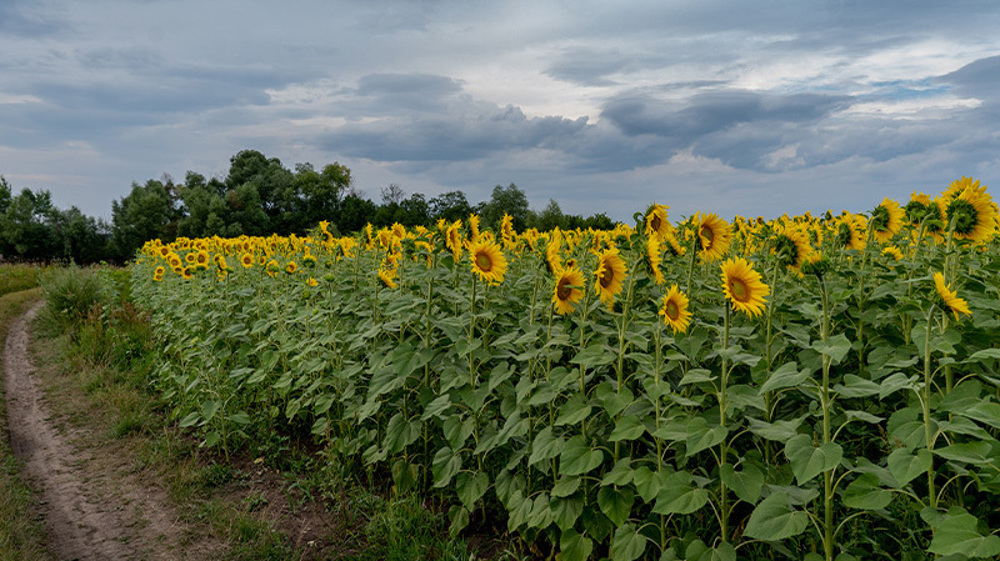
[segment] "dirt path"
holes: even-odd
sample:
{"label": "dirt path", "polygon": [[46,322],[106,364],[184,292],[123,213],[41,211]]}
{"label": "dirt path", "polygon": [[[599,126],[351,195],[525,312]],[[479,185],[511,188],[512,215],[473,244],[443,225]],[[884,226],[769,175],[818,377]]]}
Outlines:
{"label": "dirt path", "polygon": [[40,490],[42,505],[49,533],[49,548],[58,560],[148,560],[203,559],[212,554],[195,544],[185,543],[185,528],[173,513],[163,490],[139,483],[134,477],[106,467],[110,463],[94,461],[94,453],[79,449],[74,443],[78,436],[68,424],[56,422],[47,411],[44,395],[32,373],[34,369],[28,350],[28,325],[40,308],[38,303],[12,326],[4,350],[6,402],[12,448],[22,461],[34,487]]}

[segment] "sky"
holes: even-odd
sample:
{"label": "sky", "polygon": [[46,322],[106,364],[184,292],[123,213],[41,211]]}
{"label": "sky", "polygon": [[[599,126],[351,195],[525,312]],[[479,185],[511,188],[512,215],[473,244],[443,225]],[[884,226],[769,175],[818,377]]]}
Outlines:
{"label": "sky", "polygon": [[566,214],[602,213],[627,222],[653,202],[668,205],[674,221],[702,210],[727,217],[871,210],[886,196],[905,204],[914,191],[937,195],[952,181],[968,175],[991,187],[1000,179],[1000,2],[963,0],[652,0],[648,1],[308,0],[0,0],[0,172],[16,191],[48,189],[55,204],[109,220],[112,202],[128,194],[133,184],[168,175],[181,182],[188,170],[224,178],[232,156],[243,149],[257,149],[290,169],[307,161],[318,169],[334,161],[351,168],[355,189],[377,202],[387,184],[429,197],[461,189],[472,203],[489,199],[494,186],[516,184],[539,212],[554,198]]}

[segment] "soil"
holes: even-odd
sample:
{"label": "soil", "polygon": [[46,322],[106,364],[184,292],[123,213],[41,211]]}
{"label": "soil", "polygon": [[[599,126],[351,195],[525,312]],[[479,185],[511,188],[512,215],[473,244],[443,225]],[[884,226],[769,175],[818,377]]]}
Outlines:
{"label": "soil", "polygon": [[39,491],[39,514],[44,517],[48,531],[50,552],[59,560],[152,560],[205,559],[213,557],[213,546],[191,539],[190,530],[172,507],[164,490],[103,458],[96,458],[94,452],[81,445],[81,430],[51,415],[46,406],[45,394],[39,386],[28,348],[28,325],[41,308],[38,303],[12,326],[4,350],[6,404],[12,449],[21,462],[32,486]]}

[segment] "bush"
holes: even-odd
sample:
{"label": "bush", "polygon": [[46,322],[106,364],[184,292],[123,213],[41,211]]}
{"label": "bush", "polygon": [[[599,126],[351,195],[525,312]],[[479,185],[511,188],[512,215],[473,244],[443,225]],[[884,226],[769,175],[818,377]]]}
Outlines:
{"label": "bush", "polygon": [[94,270],[75,267],[55,269],[43,277],[41,284],[46,300],[46,313],[60,331],[72,331],[79,326],[92,310],[102,304],[107,292],[104,283]]}

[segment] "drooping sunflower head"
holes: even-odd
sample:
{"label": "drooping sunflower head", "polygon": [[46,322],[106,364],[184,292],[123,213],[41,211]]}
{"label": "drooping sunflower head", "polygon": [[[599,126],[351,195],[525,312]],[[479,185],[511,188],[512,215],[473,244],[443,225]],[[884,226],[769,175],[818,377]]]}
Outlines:
{"label": "drooping sunflower head", "polygon": [[942,204],[944,208],[947,230],[951,231],[956,239],[967,240],[980,244],[986,243],[993,237],[997,214],[991,198],[984,188],[968,187],[955,196],[951,189],[942,196]]}
{"label": "drooping sunflower head", "polygon": [[664,240],[670,227],[667,215],[667,210],[669,207],[658,204],[653,204],[647,212],[644,227],[644,234],[648,237],[656,236]]}
{"label": "drooping sunflower head", "polygon": [[563,268],[557,272],[553,292],[552,301],[556,312],[562,315],[570,314],[573,310],[574,304],[582,299],[584,295],[584,284],[585,280],[583,274],[576,266]]}
{"label": "drooping sunflower head", "polygon": [[548,270],[554,274],[558,274],[558,272],[563,266],[561,259],[561,248],[563,239],[560,228],[556,227],[549,235],[549,239],[545,249],[545,257]]}
{"label": "drooping sunflower head", "polygon": [[967,301],[957,296],[957,292],[951,290],[946,283],[942,272],[935,272],[933,276],[937,293],[939,298],[938,301],[939,305],[943,306],[943,309],[954,314],[955,319],[959,320],[959,313],[967,315],[971,315],[971,311],[968,307]]}
{"label": "drooping sunflower head", "polygon": [[661,285],[665,283],[665,279],[660,266],[662,261],[663,245],[659,235],[652,235],[647,238],[645,246],[645,262],[651,276],[656,284]]}
{"label": "drooping sunflower head", "polygon": [[480,217],[475,214],[470,214],[468,220],[469,227],[468,242],[470,246],[478,242],[480,233]]}
{"label": "drooping sunflower head", "polygon": [[704,214],[699,212],[695,215],[694,220],[699,248],[699,255],[703,261],[710,262],[718,260],[725,256],[729,249],[732,236],[730,225],[715,214]]}
{"label": "drooping sunflower head", "polygon": [[461,231],[462,224],[461,220],[457,220],[448,227],[445,236],[446,247],[452,252],[454,260],[456,264],[461,257],[463,250],[463,243]]}
{"label": "drooping sunflower head", "polygon": [[689,300],[685,294],[679,290],[678,285],[674,284],[663,297],[659,311],[659,315],[663,317],[664,323],[672,328],[674,333],[685,332],[689,324],[692,315],[688,308],[689,304]]}
{"label": "drooping sunflower head", "polygon": [[382,265],[378,270],[378,279],[384,286],[390,289],[394,289],[398,286],[395,281],[397,277],[397,270],[393,268],[388,268]]}
{"label": "drooping sunflower head", "polygon": [[504,277],[507,267],[507,261],[499,246],[491,241],[482,241],[472,245],[469,250],[472,270],[481,279],[492,284],[498,284],[503,282]]}
{"label": "drooping sunflower head", "polygon": [[881,243],[886,243],[902,229],[905,212],[896,201],[886,197],[880,204],[874,208],[871,215],[870,224],[874,237]]}
{"label": "drooping sunflower head", "polygon": [[728,259],[721,266],[724,295],[731,303],[734,310],[739,311],[755,316],[760,314],[763,310],[766,302],[765,298],[770,292],[770,288],[761,281],[761,276],[746,259],[742,258]]}
{"label": "drooping sunflower head", "polygon": [[623,282],[626,276],[626,266],[617,249],[613,248],[602,251],[598,257],[598,265],[595,271],[596,282],[594,284],[596,292],[604,303],[610,307],[613,303],[615,296],[621,292],[623,287]]}

